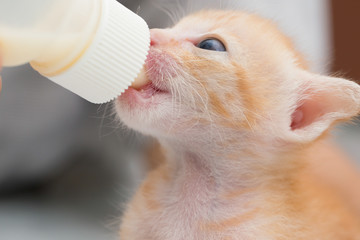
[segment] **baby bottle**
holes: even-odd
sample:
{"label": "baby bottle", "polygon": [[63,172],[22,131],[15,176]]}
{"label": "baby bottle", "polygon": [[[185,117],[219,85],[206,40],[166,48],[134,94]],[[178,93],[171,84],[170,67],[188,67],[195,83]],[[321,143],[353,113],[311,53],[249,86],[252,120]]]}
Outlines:
{"label": "baby bottle", "polygon": [[126,8],[115,0],[5,0],[0,2],[0,57],[4,67],[16,66],[30,62],[31,66],[41,74],[78,95],[94,103],[104,103],[114,99],[130,86],[134,81],[144,64],[150,44],[150,38],[149,29],[144,20]]}

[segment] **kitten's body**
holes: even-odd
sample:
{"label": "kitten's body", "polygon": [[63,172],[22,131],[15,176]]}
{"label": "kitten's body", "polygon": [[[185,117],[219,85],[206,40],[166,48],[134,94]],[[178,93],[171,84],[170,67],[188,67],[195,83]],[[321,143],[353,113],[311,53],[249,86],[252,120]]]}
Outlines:
{"label": "kitten's body", "polygon": [[[283,170],[273,169],[277,177],[268,176],[266,183],[250,186],[243,186],[243,180],[235,178],[237,172],[224,176],[218,176],[202,166],[197,166],[198,160],[189,155],[186,159],[174,159],[170,162],[182,162],[181,166],[171,167],[172,163],[164,162],[150,173],[129,206],[122,226],[121,239],[167,239],[171,240],[190,239],[235,239],[324,239],[328,240],[337,239],[360,239],[360,221],[351,205],[339,196],[333,185],[317,173],[318,170],[295,164],[288,172]],[[319,155],[319,151],[333,152],[329,148],[329,144],[321,141],[308,149],[304,149],[304,158],[293,157],[298,161],[305,163],[309,161],[321,161],[326,160],[326,164],[339,160],[329,154]],[[341,173],[346,177],[346,171]],[[176,173],[172,168],[178,169]]]}
{"label": "kitten's body", "polygon": [[[355,84],[344,80],[322,77],[308,73],[301,59],[292,48],[290,43],[268,22],[254,16],[238,12],[211,11],[196,14],[185,19],[172,29],[152,31],[152,45],[147,62],[148,77],[152,83],[141,91],[130,89],[117,101],[120,118],[130,127],[157,137],[163,148],[164,160],[148,176],[129,205],[124,217],[120,234],[122,240],[186,240],[293,239],[360,239],[360,220],[330,185],[322,182],[309,166],[323,156],[315,153],[320,149],[326,148],[323,142],[326,130],[335,121],[349,118],[359,112],[360,88]],[[227,53],[210,52],[193,46],[205,38],[217,38],[226,43]]]}

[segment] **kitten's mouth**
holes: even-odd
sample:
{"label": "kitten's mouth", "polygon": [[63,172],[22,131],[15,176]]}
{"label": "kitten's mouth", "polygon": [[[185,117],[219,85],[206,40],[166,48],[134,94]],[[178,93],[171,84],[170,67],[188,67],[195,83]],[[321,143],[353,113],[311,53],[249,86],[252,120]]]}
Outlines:
{"label": "kitten's mouth", "polygon": [[141,86],[132,86],[127,89],[118,99],[118,101],[126,103],[132,107],[139,106],[147,106],[154,105],[162,103],[168,99],[171,94],[169,83],[166,79],[170,76],[174,76],[174,73],[170,71],[174,69],[168,67],[174,65],[174,60],[166,53],[156,49],[151,48],[148,55],[144,68],[142,72],[138,77]]}
{"label": "kitten's mouth", "polygon": [[164,99],[165,96],[166,98],[169,94],[170,96],[170,91],[163,86],[159,86],[152,81],[148,80],[147,80],[145,84],[143,86],[137,87],[129,87],[120,97],[119,95],[118,101],[126,101],[129,105],[134,107],[137,106],[148,106],[161,103]]}
{"label": "kitten's mouth", "polygon": [[152,81],[148,81],[145,85],[139,88],[135,88],[131,87],[127,90],[134,91],[136,91],[141,97],[145,99],[153,97],[154,95],[161,94],[169,94],[169,91],[163,87],[155,85]]}

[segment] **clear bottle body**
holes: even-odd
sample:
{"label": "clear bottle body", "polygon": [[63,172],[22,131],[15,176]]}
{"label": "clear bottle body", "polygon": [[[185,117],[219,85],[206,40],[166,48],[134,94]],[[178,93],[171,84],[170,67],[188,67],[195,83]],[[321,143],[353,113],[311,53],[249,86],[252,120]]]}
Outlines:
{"label": "clear bottle body", "polygon": [[54,75],[66,68],[81,55],[87,45],[89,45],[95,33],[101,12],[101,0],[13,0],[0,3],[0,50],[3,66],[15,66],[31,62],[32,66],[44,75],[49,76]]}

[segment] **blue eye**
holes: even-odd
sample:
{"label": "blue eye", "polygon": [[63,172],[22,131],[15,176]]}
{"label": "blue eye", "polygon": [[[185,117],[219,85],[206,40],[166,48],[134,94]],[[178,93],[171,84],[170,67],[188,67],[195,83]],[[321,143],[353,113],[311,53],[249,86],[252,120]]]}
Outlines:
{"label": "blue eye", "polygon": [[214,51],[221,51],[225,52],[226,50],[226,48],[222,42],[216,39],[206,39],[198,44],[197,47],[202,49]]}

